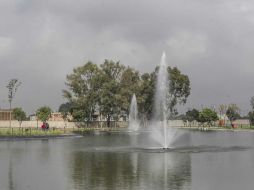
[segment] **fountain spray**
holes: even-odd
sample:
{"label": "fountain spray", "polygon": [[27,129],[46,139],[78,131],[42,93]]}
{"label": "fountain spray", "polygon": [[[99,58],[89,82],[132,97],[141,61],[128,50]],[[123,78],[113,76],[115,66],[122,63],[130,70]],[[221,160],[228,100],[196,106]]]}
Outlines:
{"label": "fountain spray", "polygon": [[166,148],[168,147],[167,130],[167,120],[168,112],[167,114],[168,96],[169,90],[168,69],[166,62],[166,56],[165,52],[163,52],[160,63],[159,71],[158,72],[156,88],[155,101],[155,119],[159,121],[159,123],[161,123],[163,130],[163,135],[164,137],[163,148],[167,149]]}

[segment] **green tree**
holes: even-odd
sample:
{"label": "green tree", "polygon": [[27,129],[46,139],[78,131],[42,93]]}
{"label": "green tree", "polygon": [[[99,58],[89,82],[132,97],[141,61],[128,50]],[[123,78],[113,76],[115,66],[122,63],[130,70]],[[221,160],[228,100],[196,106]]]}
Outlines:
{"label": "green tree", "polygon": [[22,123],[26,118],[26,113],[21,109],[23,108],[15,108],[13,111],[14,118],[19,121],[19,122],[20,128]]}
{"label": "green tree", "polygon": [[230,104],[227,109],[226,114],[229,120],[230,120],[231,126],[233,126],[233,121],[234,121],[238,118],[240,118],[240,110],[236,104]]}
{"label": "green tree", "polygon": [[66,102],[66,103],[61,104],[59,107],[58,111],[62,113],[64,112],[65,113],[70,113],[72,109],[72,104],[70,102]]}
{"label": "green tree", "polygon": [[217,113],[211,109],[207,108],[205,108],[200,111],[202,112],[199,112],[199,122],[203,123],[203,124],[207,123],[209,127],[210,126],[214,124],[212,123],[218,120],[218,118]]}
{"label": "green tree", "polygon": [[186,115],[185,117],[185,121],[186,119],[189,123],[190,121],[190,124],[195,121],[199,121],[199,111],[196,109],[191,109],[193,110],[188,110],[185,115]]}
{"label": "green tree", "polygon": [[121,109],[122,105],[121,106],[122,97],[120,93],[121,87],[121,81],[123,73],[124,73],[125,67],[118,62],[116,62],[109,60],[105,60],[103,64],[99,66],[102,68],[102,73],[101,78],[103,78],[101,88],[100,98],[99,103],[100,111],[105,117],[106,115],[107,122],[107,126],[110,127],[110,123],[112,117],[117,120],[120,113],[121,113]]}
{"label": "green tree", "polygon": [[[67,80],[66,84],[69,90],[63,90],[63,94],[64,96],[72,106],[71,111],[70,112],[75,120],[80,121],[89,121],[92,119],[92,115],[97,111],[107,119],[107,126],[110,126],[110,122],[113,117],[117,121],[122,114],[128,114],[132,95],[136,94],[139,110],[142,116],[146,119],[151,117],[154,96],[154,92],[158,68],[158,66],[153,73],[145,73],[140,76],[139,72],[130,67],[126,67],[118,62],[115,62],[111,60],[105,60],[104,63],[98,66],[90,62],[80,67],[74,68],[73,73],[67,75]],[[173,81],[170,85],[171,98],[172,102],[168,105],[170,110],[176,114],[176,104],[185,104],[190,92],[190,83],[188,77],[180,72],[176,67],[172,69],[168,69],[171,78],[168,78]]]}
{"label": "green tree", "polygon": [[8,91],[8,97],[10,112],[10,120],[9,127],[11,127],[11,121],[12,117],[11,113],[12,105],[13,98],[14,98],[18,88],[21,84],[22,83],[17,80],[19,79],[11,79],[6,87],[7,87]]}
{"label": "green tree", "polygon": [[120,103],[121,109],[125,114],[129,114],[129,108],[132,96],[134,95],[132,94],[137,94],[139,89],[140,83],[140,77],[139,72],[133,69],[134,68],[127,67],[123,72],[120,83],[120,89],[119,94],[121,98],[120,99]]}
{"label": "green tree", "polygon": [[44,122],[45,122],[50,118],[51,114],[52,111],[50,107],[46,106],[42,106],[44,107],[40,107],[36,112],[36,115],[38,118],[40,120]]}
{"label": "green tree", "polygon": [[250,111],[248,114],[248,118],[251,126],[252,125],[253,127],[254,123],[254,111]]}
{"label": "green tree", "polygon": [[186,117],[189,122],[196,121],[200,120],[199,119],[199,111],[196,109],[191,109],[193,110],[188,110],[186,113]]}
{"label": "green tree", "polygon": [[155,89],[155,74],[154,72],[150,74],[149,73],[145,73],[141,75],[141,82],[138,93],[136,94],[137,96],[138,101],[137,102],[140,109],[140,112],[142,117],[144,121],[151,117],[153,108],[154,95]]}
{"label": "green tree", "polygon": [[252,110],[254,110],[254,95],[253,97],[251,97],[250,102],[251,108],[252,106]]}
{"label": "green tree", "polygon": [[[168,66],[169,79],[168,77],[169,83],[169,101],[167,107],[168,110],[171,118],[175,117],[178,114],[176,106],[185,104],[187,101],[187,99],[190,94],[190,82],[188,76],[181,73],[181,71],[176,67],[172,68]],[[140,93],[142,97],[142,105],[145,109],[147,111],[143,111],[148,114],[148,118],[150,117],[153,109],[154,95],[159,68],[160,67],[156,67],[154,72],[150,74],[146,73],[141,76],[141,82]]]}
{"label": "green tree", "polygon": [[190,94],[190,82],[188,76],[181,73],[181,71],[176,67],[173,68],[169,67],[168,68],[169,78],[170,84],[169,82],[170,88],[169,86],[170,103],[168,106],[168,108],[172,116],[174,116],[178,114],[177,110],[176,105],[180,104],[184,105],[187,101],[187,99]]}
{"label": "green tree", "polygon": [[218,125],[224,126],[226,122],[226,113],[228,106],[229,105],[224,104],[220,104],[218,108],[220,120],[220,124]]}
{"label": "green tree", "polygon": [[72,106],[70,102],[65,102],[67,103],[64,103],[59,106],[59,110],[58,110],[61,114],[64,120],[65,125],[66,127],[66,121],[68,120],[68,116],[71,112],[72,110]]}
{"label": "green tree", "polygon": [[252,98],[251,96],[250,102],[251,108],[252,106],[252,112],[251,110],[248,114],[248,118],[250,123],[250,125],[254,125],[254,95]]}
{"label": "green tree", "polygon": [[69,90],[63,90],[63,95],[69,102],[72,106],[71,112],[73,116],[73,118],[77,121],[84,121],[88,122],[90,121],[95,110],[96,105],[99,101],[99,97],[101,89],[101,81],[99,80],[103,80],[101,76],[102,74],[100,70],[97,65],[91,62],[89,62],[84,65],[73,69],[73,73],[69,75],[67,75],[67,80],[66,84],[69,88]]}

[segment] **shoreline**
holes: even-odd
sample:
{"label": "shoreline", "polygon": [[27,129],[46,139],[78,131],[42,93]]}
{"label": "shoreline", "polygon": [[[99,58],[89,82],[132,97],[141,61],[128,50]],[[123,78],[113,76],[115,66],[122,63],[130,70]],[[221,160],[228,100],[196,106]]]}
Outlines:
{"label": "shoreline", "polygon": [[4,136],[0,136],[0,141],[10,141],[14,140],[12,141],[19,140],[43,140],[56,139],[67,138],[76,137],[74,138],[79,137],[83,137],[80,135],[76,134],[72,133],[74,134],[67,134],[51,135],[30,135],[24,136],[26,135],[20,136],[11,135],[7,136],[6,135]]}
{"label": "shoreline", "polygon": [[[6,134],[1,134],[1,127],[0,129],[0,141],[23,140],[32,140],[39,139],[37,140],[50,139],[68,138],[75,137],[82,137],[85,133],[86,135],[88,134],[95,135],[100,132],[113,133],[121,132],[125,133],[129,133],[131,132],[126,130],[129,128],[82,128],[71,130],[66,130],[64,133],[60,134],[51,134],[53,133],[45,134],[24,134],[26,133],[18,134],[10,134],[12,133]],[[254,132],[254,128],[238,128],[234,129],[230,128],[212,127],[204,127],[206,128],[200,127],[174,127],[172,128],[183,130],[206,132]],[[59,130],[63,131],[63,128]],[[143,128],[146,129],[148,128]]]}
{"label": "shoreline", "polygon": [[213,127],[208,127],[202,128],[204,127],[175,127],[178,129],[190,130],[197,131],[208,131],[206,132],[213,131],[229,132],[254,132],[254,128],[234,128],[236,129],[229,128]]}

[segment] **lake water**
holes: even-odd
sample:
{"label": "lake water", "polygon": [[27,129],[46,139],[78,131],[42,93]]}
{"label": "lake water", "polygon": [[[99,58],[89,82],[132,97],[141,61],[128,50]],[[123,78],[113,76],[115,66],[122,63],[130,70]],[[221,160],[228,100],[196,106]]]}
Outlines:
{"label": "lake water", "polygon": [[177,140],[174,144],[172,150],[163,151],[148,148],[156,145],[147,140],[147,136],[145,133],[132,135],[125,133],[117,133],[89,135],[79,138],[39,140],[0,141],[0,190],[7,190],[98,190],[164,190],[168,189],[173,190],[240,190],[238,189],[250,190],[254,189],[254,132],[203,132],[185,131]]}

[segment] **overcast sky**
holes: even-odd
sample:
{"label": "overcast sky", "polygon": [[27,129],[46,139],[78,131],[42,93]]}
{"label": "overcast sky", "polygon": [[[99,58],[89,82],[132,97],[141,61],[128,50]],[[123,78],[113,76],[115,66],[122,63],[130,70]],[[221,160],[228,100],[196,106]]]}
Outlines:
{"label": "overcast sky", "polygon": [[8,108],[6,85],[11,78],[18,78],[22,83],[13,102],[13,106],[23,107],[28,114],[33,112],[40,106],[47,105],[56,110],[61,103],[66,102],[62,97],[62,89],[66,88],[64,83],[67,74],[71,72],[73,68],[81,65],[90,60],[100,64],[106,59],[120,60],[122,64],[129,65],[143,72],[151,72],[159,63],[162,52],[166,51],[168,63],[172,66],[177,66],[181,71],[190,77],[192,91],[185,108],[212,106],[216,106],[223,103],[235,103],[240,106],[244,115],[250,109],[249,101],[254,92],[254,1],[248,0],[143,0],[68,0],[0,0],[0,108]]}

